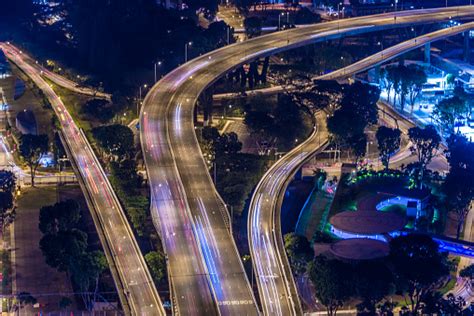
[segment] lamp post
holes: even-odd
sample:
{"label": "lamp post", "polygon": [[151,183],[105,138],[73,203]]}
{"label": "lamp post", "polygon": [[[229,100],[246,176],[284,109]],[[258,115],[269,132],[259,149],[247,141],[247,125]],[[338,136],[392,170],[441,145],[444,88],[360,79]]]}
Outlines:
{"label": "lamp post", "polygon": [[285,13],[282,13],[278,15],[278,30],[282,29],[281,28],[281,16],[285,15],[283,14]]}
{"label": "lamp post", "polygon": [[338,15],[338,19],[340,19],[340,7],[342,4],[343,3],[338,3],[337,8]]}
{"label": "lamp post", "polygon": [[191,46],[192,46],[192,42],[187,42],[189,43],[185,43],[185,62],[189,61],[188,60],[188,47]]}
{"label": "lamp post", "polygon": [[[137,116],[139,116],[139,112],[140,106],[142,102],[142,87],[140,84],[139,91],[139,99],[137,103]],[[147,88],[147,84],[144,84],[143,87],[145,89]]]}
{"label": "lamp post", "polygon": [[161,66],[162,62],[160,61],[158,61],[154,63],[154,81],[156,84],[157,80],[157,70],[158,66]]}

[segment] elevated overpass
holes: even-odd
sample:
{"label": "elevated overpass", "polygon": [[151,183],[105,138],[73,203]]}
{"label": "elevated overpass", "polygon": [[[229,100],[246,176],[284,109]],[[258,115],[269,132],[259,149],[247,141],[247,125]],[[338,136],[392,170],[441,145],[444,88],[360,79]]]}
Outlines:
{"label": "elevated overpass", "polygon": [[[145,99],[141,114],[141,141],[150,182],[152,198],[152,211],[156,228],[160,232],[169,260],[170,278],[178,312],[184,315],[193,314],[224,314],[255,315],[258,310],[227,225],[228,217],[224,203],[215,190],[200,149],[194,130],[193,114],[196,101],[201,92],[227,72],[255,59],[315,42],[374,31],[457,19],[472,18],[474,14],[474,7],[451,7],[438,9],[407,11],[330,22],[271,34],[228,46],[196,58],[168,74],[153,87]],[[289,278],[278,272],[285,270],[281,263],[282,258],[277,256],[276,245],[271,241],[265,245],[273,251],[263,249],[265,257],[274,254],[272,261],[280,261],[280,266],[274,275],[279,284],[277,288],[277,302],[267,292],[264,279],[256,268],[260,296],[265,314],[286,315],[299,314],[299,308],[293,297],[284,293],[292,292]],[[307,150],[300,148],[305,154],[298,157],[299,162],[312,153],[312,147]],[[280,281],[284,278],[289,282]]]}
{"label": "elevated overpass", "polygon": [[[280,211],[283,195],[289,182],[296,172],[304,163],[325,146],[325,141],[319,142],[327,139],[327,132],[324,128],[325,117],[320,121],[319,128],[323,127],[322,131],[315,132],[302,144],[280,159],[264,176],[255,190],[250,206],[248,225],[249,239],[251,251],[255,258],[259,258],[255,265],[261,276],[266,279],[270,276],[278,275],[287,282],[286,286],[277,287],[277,280],[267,281],[263,285],[268,293],[272,293],[274,297],[283,290],[287,290],[284,295],[293,297],[294,305],[298,296],[289,266],[284,257],[285,255],[280,229]],[[315,80],[337,80],[350,77],[356,73],[364,71],[409,51],[422,46],[429,42],[441,39],[474,29],[474,22],[437,31],[401,43],[327,75],[319,76]],[[450,240],[443,240],[438,237],[436,241],[440,244],[441,249],[463,255],[472,255],[472,245],[468,248],[462,245],[454,243]],[[268,245],[269,241],[263,244],[268,235],[272,238],[275,246],[273,251]],[[273,256],[263,255],[268,251],[277,253],[275,261],[267,259]],[[279,268],[276,264],[272,271],[272,262],[280,262],[284,263]]]}
{"label": "elevated overpass", "polygon": [[36,67],[31,65],[28,59],[23,59],[23,54],[8,44],[0,43],[0,47],[5,53],[9,60],[16,64],[45,94],[52,106],[62,127],[62,139],[71,161],[75,167],[76,174],[87,201],[98,232],[114,279],[125,315],[145,315],[150,316],[166,314],[151,276],[120,203],[109,182],[86,137],[73,120],[66,107],[50,86],[42,77],[41,71]]}
{"label": "elevated overpass", "polygon": [[56,84],[73,92],[107,100],[111,101],[111,94],[108,94],[89,87],[83,86],[52,71],[44,67],[36,60],[15,46],[10,44],[10,42],[3,43],[11,52],[21,56],[33,69],[40,74]]}

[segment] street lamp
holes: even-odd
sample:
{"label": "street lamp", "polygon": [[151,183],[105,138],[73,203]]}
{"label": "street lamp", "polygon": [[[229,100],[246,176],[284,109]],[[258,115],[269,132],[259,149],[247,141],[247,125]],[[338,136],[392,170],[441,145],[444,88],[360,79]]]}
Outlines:
{"label": "street lamp", "polygon": [[154,81],[156,84],[157,80],[157,67],[160,66],[161,66],[162,62],[160,61],[158,61],[154,63]]}
{"label": "street lamp", "polygon": [[188,60],[188,47],[191,46],[192,46],[192,42],[187,42],[189,43],[185,43],[185,62],[189,61]]}
{"label": "street lamp", "polygon": [[342,3],[338,3],[337,8],[338,15],[338,19],[340,19],[340,6],[342,6]]}
{"label": "street lamp", "polygon": [[278,15],[278,30],[282,29],[281,28],[281,15],[282,17],[284,15],[283,11],[282,13]]}
{"label": "street lamp", "polygon": [[[137,103],[137,116],[139,116],[139,110],[140,106],[142,103],[142,87],[140,84],[139,91],[139,99]],[[144,84],[143,87],[145,89],[149,86],[146,84]]]}

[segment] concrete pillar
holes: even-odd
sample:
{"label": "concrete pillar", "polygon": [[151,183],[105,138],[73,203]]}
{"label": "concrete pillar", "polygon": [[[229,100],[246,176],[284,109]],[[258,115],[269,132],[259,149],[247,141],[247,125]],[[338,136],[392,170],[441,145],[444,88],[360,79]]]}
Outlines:
{"label": "concrete pillar", "polygon": [[424,47],[424,60],[426,64],[430,65],[431,63],[431,57],[430,53],[431,49],[431,43],[426,43]]}
{"label": "concrete pillar", "polygon": [[374,81],[377,83],[379,83],[380,79],[380,75],[381,67],[380,65],[377,65],[374,70],[375,70],[374,73]]}
{"label": "concrete pillar", "polygon": [[464,60],[465,62],[469,62],[470,60],[470,36],[469,31],[465,31],[467,32],[464,32]]}

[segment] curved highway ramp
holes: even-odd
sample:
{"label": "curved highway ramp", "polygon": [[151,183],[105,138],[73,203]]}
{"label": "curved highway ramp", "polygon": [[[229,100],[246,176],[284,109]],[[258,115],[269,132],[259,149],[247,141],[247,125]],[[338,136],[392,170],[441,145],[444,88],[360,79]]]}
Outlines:
{"label": "curved highway ramp", "polygon": [[[439,9],[408,11],[335,21],[271,34],[228,46],[199,57],[174,70],[156,84],[147,95],[141,114],[141,141],[150,181],[152,200],[152,212],[157,229],[160,233],[168,256],[170,276],[177,312],[183,315],[203,315],[212,314],[235,315],[254,315],[258,313],[255,301],[232,238],[228,230],[228,216],[224,204],[215,189],[203,158],[194,130],[193,114],[196,101],[202,91],[225,73],[251,60],[318,41],[391,28],[449,20],[453,18],[465,18],[474,16],[474,7],[451,7]],[[288,315],[297,313],[290,296],[281,295],[277,298],[291,309],[277,309],[275,314]],[[266,292],[259,289],[263,303],[280,304],[274,299],[265,297]],[[269,314],[269,308],[264,306],[265,313]],[[259,281],[259,288],[265,283]]]}

